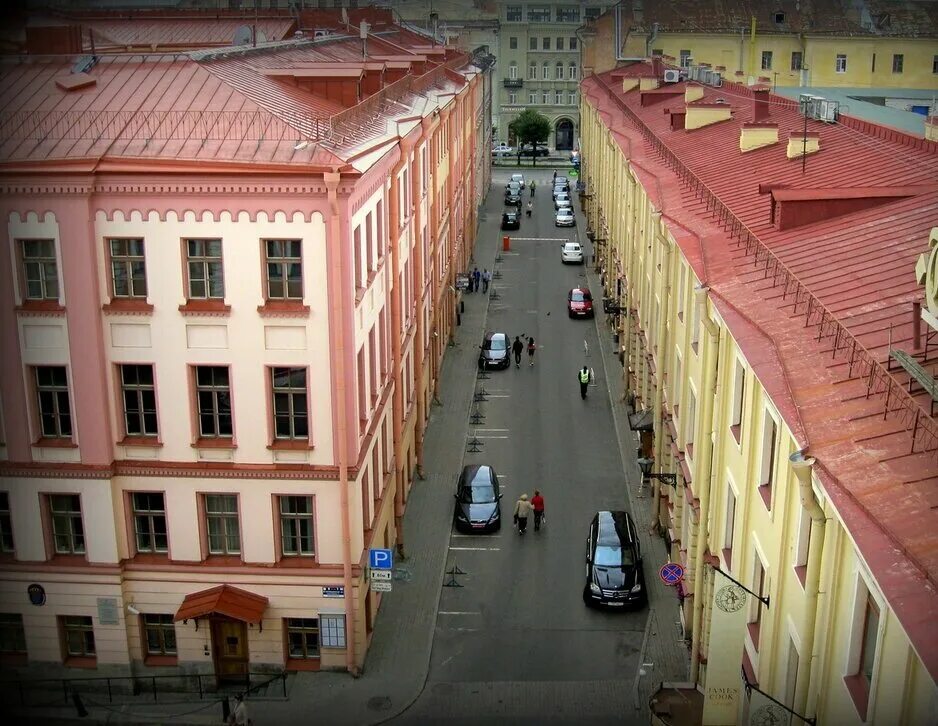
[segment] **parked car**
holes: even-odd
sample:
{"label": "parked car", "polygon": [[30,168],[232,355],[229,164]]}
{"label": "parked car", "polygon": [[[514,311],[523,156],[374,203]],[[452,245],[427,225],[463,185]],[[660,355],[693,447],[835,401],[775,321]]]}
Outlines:
{"label": "parked car", "polygon": [[510,183],[515,182],[519,184],[521,189],[525,189],[526,184],[525,183],[525,179],[523,173],[515,173],[511,175]]}
{"label": "parked car", "polygon": [[506,192],[511,190],[516,192],[521,193],[523,188],[518,181],[512,180],[507,183],[505,188]]}
{"label": "parked car", "polygon": [[583,264],[584,258],[581,245],[577,242],[567,242],[562,245],[561,254],[561,259],[564,264],[570,263],[575,264]]}
{"label": "parked car", "polygon": [[550,153],[548,147],[542,144],[533,144],[528,143],[521,146],[520,154],[523,156],[548,157]]}
{"label": "parked car", "polygon": [[501,230],[516,230],[520,229],[520,212],[516,210],[511,211],[507,210],[503,212],[501,223]]}
{"label": "parked car", "polygon": [[478,364],[480,369],[497,368],[508,368],[510,364],[510,343],[507,334],[494,332],[487,332],[480,347],[480,355]]}
{"label": "parked car", "polygon": [[454,522],[455,527],[458,531],[477,533],[499,530],[501,525],[500,508],[501,497],[497,475],[490,465],[466,465],[458,479],[455,497]]}
{"label": "parked car", "polygon": [[568,309],[568,315],[570,318],[579,317],[586,317],[590,318],[594,317],[593,302],[589,288],[572,288],[568,293],[567,305]]}
{"label": "parked car", "polygon": [[642,557],[635,525],[630,515],[623,511],[599,511],[592,520],[587,541],[586,566],[586,580],[583,592],[584,602],[588,605],[599,605],[611,607],[623,607],[631,605],[643,605],[648,601],[644,578]]}
{"label": "parked car", "polygon": [[511,156],[515,154],[515,149],[507,144],[503,142],[497,146],[492,149],[492,155],[500,157],[506,157]]}
{"label": "parked car", "polygon": [[522,199],[520,191],[508,190],[505,194],[504,202],[506,206],[515,206],[519,208],[522,206]]}
{"label": "parked car", "polygon": [[554,195],[554,200],[555,210],[559,209],[563,206],[572,206],[571,198],[568,192],[562,192]]}
{"label": "parked car", "polygon": [[555,211],[559,211],[563,209],[570,209],[572,212],[572,207],[570,199],[560,199],[555,202]]}
{"label": "parked car", "polygon": [[568,180],[564,178],[559,178],[554,181],[553,188],[553,194],[555,195],[559,193],[566,192],[568,193],[570,189],[570,185]]}
{"label": "parked car", "polygon": [[555,224],[556,227],[570,227],[575,226],[575,218],[572,208],[564,207],[556,211]]}

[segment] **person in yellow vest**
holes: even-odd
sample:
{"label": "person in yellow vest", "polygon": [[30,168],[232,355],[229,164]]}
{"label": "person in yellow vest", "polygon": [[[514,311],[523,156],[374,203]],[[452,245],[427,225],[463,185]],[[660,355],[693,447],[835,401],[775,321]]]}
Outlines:
{"label": "person in yellow vest", "polygon": [[584,365],[582,369],[578,373],[578,379],[580,387],[581,398],[585,400],[587,396],[588,387],[591,380],[591,373],[587,366]]}

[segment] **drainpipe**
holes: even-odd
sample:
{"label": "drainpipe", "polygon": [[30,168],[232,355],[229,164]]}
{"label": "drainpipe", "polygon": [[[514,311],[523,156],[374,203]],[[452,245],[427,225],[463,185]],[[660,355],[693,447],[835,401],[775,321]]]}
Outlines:
{"label": "drainpipe", "polygon": [[[333,382],[337,412],[337,453],[339,473],[340,503],[342,514],[341,528],[342,533],[344,597],[347,635],[346,640],[346,665],[348,672],[357,677],[362,673],[356,662],[355,640],[357,632],[352,574],[351,551],[351,526],[350,517],[348,464],[347,392],[345,366],[345,326],[342,319],[346,306],[329,306],[329,324],[334,333]],[[340,291],[344,290],[345,267],[342,248],[342,225],[337,190],[342,177],[337,167],[333,167],[333,171],[324,174],[330,209],[329,244],[335,255],[336,263],[329,265],[328,278],[330,290]]]}
{"label": "drainpipe", "polygon": [[622,55],[622,50],[624,43],[621,32],[622,22],[622,17],[621,8],[622,2],[618,2],[615,7],[615,28],[614,32],[615,38],[615,61],[641,61],[646,60],[642,57],[628,57]]}
{"label": "drainpipe", "polygon": [[804,648],[808,655],[805,665],[799,668],[793,705],[793,709],[799,713],[805,713],[808,695],[809,685],[817,681],[814,666],[816,648],[815,640],[818,618],[818,603],[820,590],[821,566],[826,549],[825,514],[814,493],[812,483],[812,469],[815,462],[815,458],[805,458],[802,450],[789,456],[790,463],[798,481],[801,505],[811,518],[810,542],[815,544],[809,548],[805,584],[806,602],[802,629]]}
{"label": "drainpipe", "polygon": [[738,70],[743,73],[745,69],[745,62],[744,64],[745,54],[745,28],[741,26],[740,31],[740,45]]}
{"label": "drainpipe", "polygon": [[710,317],[706,306],[708,287],[701,285],[695,289],[695,303],[698,308],[699,318],[707,334],[707,340],[703,361],[703,382],[701,419],[699,429],[701,433],[701,446],[694,461],[693,486],[699,497],[700,507],[696,537],[692,638],[691,669],[691,682],[696,683],[699,676],[699,662],[704,604],[703,591],[705,555],[708,548],[708,526],[712,477],[711,469],[715,431],[714,422],[714,398],[716,394],[719,358],[720,328]]}
{"label": "drainpipe", "polygon": [[652,25],[651,33],[647,36],[646,41],[646,57],[652,57],[652,49],[654,42],[658,36],[659,23],[655,22]]}
{"label": "drainpipe", "polygon": [[[400,228],[401,224],[400,213],[401,197],[397,180],[398,176],[407,164],[414,142],[405,138],[399,138],[400,157],[390,172],[389,217],[388,228],[390,237],[389,242],[391,257],[390,273],[391,279],[388,288],[391,292],[391,323],[392,372],[394,389],[392,399],[392,424],[394,457],[396,473],[401,470],[404,408],[403,401],[402,360],[401,331],[402,327],[401,290],[400,275],[400,245],[401,239]],[[396,484],[394,496],[394,512],[397,550],[402,556],[404,551],[403,512],[403,480],[396,476]]]}
{"label": "drainpipe", "polygon": [[755,74],[756,64],[756,29],[757,25],[755,16],[751,16],[750,31],[750,47],[749,70],[749,75],[751,79],[751,83],[755,82],[756,72]]}
{"label": "drainpipe", "polygon": [[[656,341],[655,347],[659,353],[657,363],[657,383],[655,390],[653,413],[654,419],[655,442],[654,459],[659,470],[664,461],[663,393],[665,379],[667,375],[667,360],[670,347],[665,339],[667,332],[667,323],[669,304],[671,246],[667,239],[662,237],[658,228],[662,212],[656,211],[651,214],[655,227],[654,234],[663,248],[664,255],[661,266],[661,282],[659,294],[660,306],[657,324]],[[653,521],[656,531],[660,525],[660,503],[662,482],[654,480]]]}

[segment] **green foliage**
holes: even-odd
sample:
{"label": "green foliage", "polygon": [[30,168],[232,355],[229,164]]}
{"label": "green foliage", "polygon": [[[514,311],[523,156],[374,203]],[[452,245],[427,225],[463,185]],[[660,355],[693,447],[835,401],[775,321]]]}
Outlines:
{"label": "green foliage", "polygon": [[534,110],[529,110],[524,111],[509,124],[509,129],[515,137],[519,145],[531,143],[546,142],[550,132],[550,122],[546,117]]}

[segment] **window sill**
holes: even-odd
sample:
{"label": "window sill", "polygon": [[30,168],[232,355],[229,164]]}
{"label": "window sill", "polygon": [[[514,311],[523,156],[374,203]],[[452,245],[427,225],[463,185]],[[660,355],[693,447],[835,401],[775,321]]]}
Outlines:
{"label": "window sill", "polygon": [[748,634],[751,641],[756,652],[759,650],[760,628],[760,622],[749,622],[747,624]]}
{"label": "window sill", "polygon": [[89,564],[85,554],[52,553],[48,560],[49,564],[63,566],[84,566]]}
{"label": "window sill", "polygon": [[179,306],[179,311],[184,315],[229,316],[232,306],[225,304],[223,300],[189,300],[184,304]]}
{"label": "window sill", "polygon": [[771,512],[772,494],[772,488],[771,484],[763,484],[758,487],[759,493],[761,496],[767,511]]}
{"label": "window sill", "polygon": [[164,445],[157,436],[134,436],[128,435],[118,442],[119,445],[126,446],[153,447],[161,447]]}
{"label": "window sill", "polygon": [[217,438],[199,438],[192,444],[192,448],[217,449],[236,449],[237,445],[231,437],[221,437]]}
{"label": "window sill", "polygon": [[734,439],[738,445],[741,443],[741,425],[737,424],[730,427],[730,431]]}
{"label": "window sill", "polygon": [[279,559],[275,564],[276,567],[287,568],[294,567],[311,568],[318,567],[319,563],[314,554],[305,555],[287,555],[281,554]]}
{"label": "window sill", "polygon": [[163,565],[169,563],[169,556],[168,552],[137,552],[130,558],[130,562],[137,565]]}
{"label": "window sill", "polygon": [[144,663],[146,666],[157,667],[169,667],[178,665],[178,656],[174,655],[147,655],[144,659]]}
{"label": "window sill", "polygon": [[869,694],[868,685],[865,678],[859,674],[853,674],[855,675],[845,676],[843,680],[852,701],[862,721],[866,722],[869,703]]}
{"label": "window sill", "polygon": [[266,447],[269,450],[308,450],[313,448],[308,439],[276,439]]}
{"label": "window sill", "polygon": [[96,669],[97,665],[96,657],[90,657],[86,656],[82,657],[71,656],[64,659],[64,665],[71,668]]}
{"label": "window sill", "polygon": [[76,444],[73,439],[69,438],[42,437],[33,442],[33,446],[43,448],[71,448],[73,449],[78,448],[77,442]]}
{"label": "window sill", "polygon": [[308,317],[310,312],[310,307],[304,304],[300,301],[288,300],[267,300],[264,305],[257,307],[257,312],[263,317]]}
{"label": "window sill", "polygon": [[66,312],[66,308],[59,304],[58,300],[24,300],[21,305],[15,308],[16,312],[27,315],[64,315]]}
{"label": "window sill", "polygon": [[806,572],[807,568],[806,565],[800,565],[793,568],[797,579],[801,586],[804,591],[805,588],[806,576]]}
{"label": "window sill", "polygon": [[240,554],[209,554],[202,559],[202,565],[207,566],[229,567],[234,566],[239,566],[244,564]]}
{"label": "window sill", "polygon": [[106,313],[119,314],[142,315],[149,315],[153,313],[154,306],[146,302],[145,298],[112,298],[110,302],[102,306],[102,311]]}
{"label": "window sill", "polygon": [[724,548],[721,552],[724,561],[728,570],[732,571],[732,548]]}
{"label": "window sill", "polygon": [[320,656],[315,657],[305,658],[300,659],[296,658],[288,658],[285,666],[285,670],[290,671],[320,671]]}

